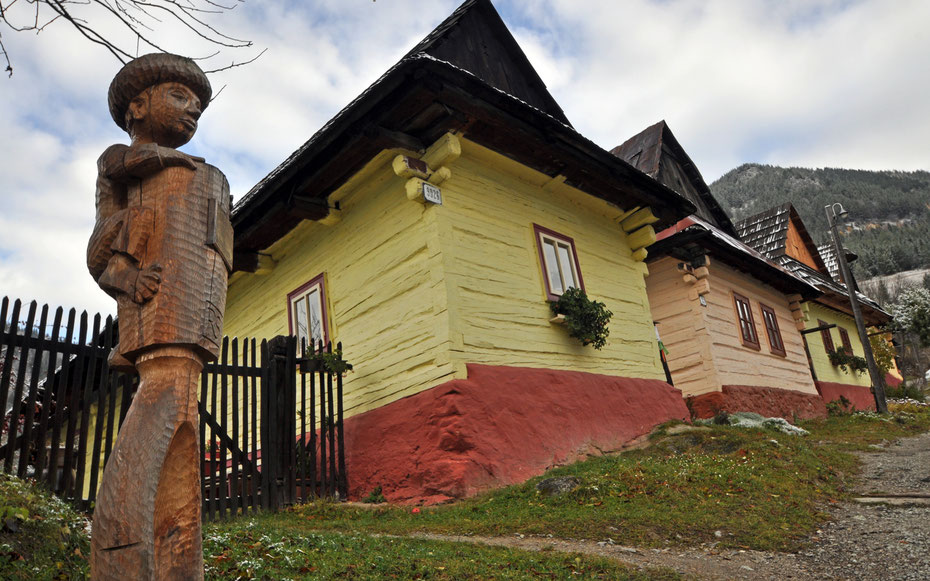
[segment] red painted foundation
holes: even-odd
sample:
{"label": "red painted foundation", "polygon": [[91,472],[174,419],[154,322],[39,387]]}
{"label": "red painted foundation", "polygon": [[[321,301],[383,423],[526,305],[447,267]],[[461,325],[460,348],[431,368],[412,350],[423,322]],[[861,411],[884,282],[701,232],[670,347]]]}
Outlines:
{"label": "red painted foundation", "polygon": [[755,412],[767,417],[782,417],[790,420],[794,418],[821,418],[827,415],[824,401],[819,395],[785,389],[757,386],[724,385],[721,392],[714,392],[688,398],[688,406],[694,419],[713,418],[720,410],[730,413],[744,411]]}
{"label": "red painted foundation", "polygon": [[845,397],[856,410],[876,410],[875,399],[870,387],[830,382],[826,382],[816,381],[816,387],[824,402],[840,401],[841,397]]}
{"label": "red painted foundation", "polygon": [[345,447],[350,499],[361,499],[379,485],[389,502],[432,504],[462,498],[495,487],[521,482],[554,466],[576,461],[589,455],[617,450],[660,424],[673,419],[688,420],[688,412],[680,391],[661,381],[616,377],[578,372],[468,364],[468,379],[455,380],[345,420]]}

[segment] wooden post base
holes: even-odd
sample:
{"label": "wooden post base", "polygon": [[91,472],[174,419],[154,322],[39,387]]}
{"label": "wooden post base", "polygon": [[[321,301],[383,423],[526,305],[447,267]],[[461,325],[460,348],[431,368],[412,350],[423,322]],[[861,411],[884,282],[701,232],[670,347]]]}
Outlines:
{"label": "wooden post base", "polygon": [[204,572],[202,550],[199,436],[197,392],[203,362],[192,349],[172,346],[152,349],[139,356],[136,362],[141,381],[104,472],[94,517],[91,552],[91,578],[95,580],[202,580]]}

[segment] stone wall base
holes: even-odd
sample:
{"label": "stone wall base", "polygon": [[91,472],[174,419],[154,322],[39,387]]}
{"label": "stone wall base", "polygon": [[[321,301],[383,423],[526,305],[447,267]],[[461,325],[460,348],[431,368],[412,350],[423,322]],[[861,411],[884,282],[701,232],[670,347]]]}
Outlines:
{"label": "stone wall base", "polygon": [[759,386],[724,385],[721,392],[712,392],[688,398],[688,407],[693,418],[698,419],[713,418],[720,410],[730,413],[744,411],[755,412],[767,417],[782,417],[790,421],[795,417],[806,419],[826,417],[827,413],[823,399],[819,395],[792,390]]}
{"label": "stone wall base", "polygon": [[551,468],[597,454],[618,450],[660,424],[674,419],[687,420],[689,415],[680,391],[662,381],[619,377],[580,372],[468,364],[468,379],[450,381],[425,391],[345,420],[345,446],[350,499],[362,499],[378,485],[390,502],[433,504],[470,496],[491,488],[522,482]]}
{"label": "stone wall base", "polygon": [[845,397],[856,410],[868,410],[875,411],[876,409],[874,396],[870,387],[866,387],[855,385],[830,382],[825,382],[817,381],[816,386],[824,402],[840,401],[841,397]]}

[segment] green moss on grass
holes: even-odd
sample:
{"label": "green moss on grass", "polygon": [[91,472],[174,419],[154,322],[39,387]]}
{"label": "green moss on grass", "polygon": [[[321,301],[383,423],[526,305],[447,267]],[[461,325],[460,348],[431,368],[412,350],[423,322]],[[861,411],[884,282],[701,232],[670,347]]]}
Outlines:
{"label": "green moss on grass", "polygon": [[62,580],[87,578],[88,573],[89,537],[86,530],[86,520],[62,501],[36,485],[4,474],[0,474],[0,579],[25,579],[32,580],[47,579]]}

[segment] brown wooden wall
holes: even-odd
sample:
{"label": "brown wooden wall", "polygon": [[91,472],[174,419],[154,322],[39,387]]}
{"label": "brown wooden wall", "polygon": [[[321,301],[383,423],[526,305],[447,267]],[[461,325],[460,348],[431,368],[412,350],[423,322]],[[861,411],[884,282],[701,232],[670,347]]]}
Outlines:
{"label": "brown wooden wall", "polygon": [[786,243],[786,254],[816,270],[819,270],[817,262],[806,245],[794,222],[790,220],[788,228]]}

